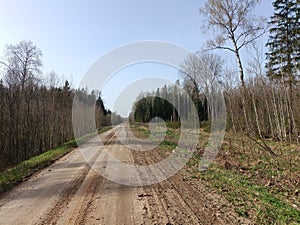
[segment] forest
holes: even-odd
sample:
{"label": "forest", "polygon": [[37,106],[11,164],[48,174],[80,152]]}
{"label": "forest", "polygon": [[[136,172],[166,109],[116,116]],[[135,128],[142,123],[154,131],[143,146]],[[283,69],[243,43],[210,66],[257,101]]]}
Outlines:
{"label": "forest", "polygon": [[[199,121],[211,121],[209,97],[217,86],[222,88],[227,110],[227,130],[235,133],[242,133],[254,140],[259,140],[263,148],[272,153],[265,140],[273,140],[283,142],[299,142],[300,118],[300,32],[300,6],[299,1],[282,1],[278,0],[273,2],[274,15],[267,20],[262,18],[254,19],[251,15],[251,11],[259,1],[242,1],[236,8],[232,8],[230,3],[212,1],[208,1],[204,7],[200,9],[201,13],[209,18],[204,27],[215,34],[215,39],[209,40],[202,49],[186,57],[179,70],[182,84],[178,81],[173,87],[163,87],[152,93],[142,93],[137,99],[133,109],[132,116],[136,121],[147,122],[153,117],[158,116],[169,121],[178,119],[178,111],[163,99],[177,99],[180,104],[186,105],[176,89],[183,88],[191,97],[198,111]],[[217,54],[212,50],[226,51],[233,54],[236,59],[236,65],[229,65],[221,55]],[[263,43],[261,37],[266,34],[269,36],[267,42]],[[247,57],[243,58],[242,49],[248,52]],[[162,108],[167,110],[161,112]]]}
{"label": "forest", "polygon": [[[90,92],[86,89],[73,89],[68,81],[60,81],[59,77],[54,71],[47,75],[43,75],[42,70],[42,51],[30,41],[22,41],[14,45],[7,45],[4,54],[4,58],[1,62],[4,70],[4,75],[0,82],[0,170],[14,166],[25,160],[54,148],[74,138],[72,123],[72,109],[73,99],[75,95],[79,98],[83,108],[92,108],[95,112],[96,123],[98,128],[109,125],[111,114],[110,110],[106,109],[101,98],[100,92],[94,91]],[[86,129],[81,134],[85,134],[92,131]]]}

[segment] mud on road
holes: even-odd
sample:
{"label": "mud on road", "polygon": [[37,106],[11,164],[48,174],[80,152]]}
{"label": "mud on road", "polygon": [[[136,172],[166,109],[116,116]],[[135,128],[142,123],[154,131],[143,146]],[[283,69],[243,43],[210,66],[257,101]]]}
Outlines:
{"label": "mud on road", "polygon": [[[32,176],[29,180],[20,185],[0,199],[0,224],[90,224],[212,224],[251,224],[250,222],[238,217],[228,202],[219,195],[210,190],[203,184],[194,182],[184,169],[169,179],[160,183],[143,187],[127,186],[110,181],[100,175],[92,169],[90,165],[86,163],[79,150],[75,149],[49,167]],[[161,160],[161,155],[151,151],[139,154],[123,146],[117,139],[114,132],[118,132],[117,128],[113,131],[109,131],[101,135],[104,146],[95,146],[96,136],[80,147],[86,151],[93,151],[97,147],[101,155],[102,147],[108,151],[104,154],[111,154],[123,162],[141,165],[147,165]],[[112,169],[103,165],[103,171],[109,175],[111,173],[123,175],[121,170],[117,167]],[[89,162],[96,160],[99,155],[95,154],[90,157]],[[131,179],[130,174],[126,174],[124,179]],[[106,155],[102,155],[105,160]]]}

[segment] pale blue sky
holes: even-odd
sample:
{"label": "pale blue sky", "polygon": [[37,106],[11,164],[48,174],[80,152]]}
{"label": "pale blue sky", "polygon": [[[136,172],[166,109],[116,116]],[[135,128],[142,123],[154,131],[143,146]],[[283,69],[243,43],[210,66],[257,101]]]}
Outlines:
{"label": "pale blue sky", "polygon": [[[5,44],[14,44],[24,39],[33,41],[43,52],[43,70],[45,74],[53,70],[67,78],[72,77],[74,86],[78,85],[88,68],[99,58],[112,49],[127,43],[146,40],[160,40],[178,44],[192,51],[200,49],[206,39],[201,30],[203,19],[199,13],[199,8],[204,5],[205,0],[97,0],[88,0],[84,1],[72,0],[0,0],[0,56]],[[150,71],[144,65],[134,68],[128,68],[115,75],[114,82],[110,82],[110,86],[103,90],[103,95],[108,107],[112,108],[116,91],[124,88],[131,82],[145,76],[166,76],[170,79],[176,80],[178,76],[175,69],[157,66]],[[263,0],[255,13],[269,17],[272,12],[271,0]]]}

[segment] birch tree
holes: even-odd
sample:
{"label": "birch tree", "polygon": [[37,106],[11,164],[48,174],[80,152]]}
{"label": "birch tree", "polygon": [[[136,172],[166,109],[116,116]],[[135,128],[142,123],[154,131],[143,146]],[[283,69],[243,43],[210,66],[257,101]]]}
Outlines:
{"label": "birch tree", "polygon": [[261,37],[265,32],[264,25],[266,19],[254,17],[251,12],[260,1],[261,0],[208,0],[203,8],[200,9],[200,13],[207,17],[204,27],[206,31],[213,31],[215,37],[207,42],[208,48],[210,50],[218,49],[227,50],[234,53],[239,69],[239,75],[242,88],[242,104],[246,127],[248,134],[252,133],[251,132],[246,110],[245,95],[245,86],[244,71],[241,56],[241,49]]}

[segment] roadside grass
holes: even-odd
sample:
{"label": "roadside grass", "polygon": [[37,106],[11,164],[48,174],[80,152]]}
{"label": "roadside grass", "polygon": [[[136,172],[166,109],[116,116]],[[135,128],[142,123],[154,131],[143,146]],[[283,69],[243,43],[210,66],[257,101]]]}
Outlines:
{"label": "roadside grass", "polygon": [[[165,137],[163,141],[159,144],[159,147],[167,151],[170,151],[176,148],[179,138],[179,130],[177,129],[169,128],[172,127],[171,122],[168,122],[169,126],[167,126],[167,130],[165,134],[161,134],[164,135],[165,135]],[[138,137],[139,138],[145,139],[149,138],[151,134],[149,129],[147,125],[146,124],[138,123],[132,123],[131,126],[131,130],[133,131],[134,135]],[[176,127],[178,126],[178,122],[174,122],[174,127]],[[153,143],[154,142],[157,140],[153,139]]]}
{"label": "roadside grass", "polygon": [[179,121],[175,121],[177,122],[166,122],[166,126],[169,128],[173,129],[177,129],[181,127],[181,122]]}
{"label": "roadside grass", "polygon": [[[70,141],[65,143],[57,147],[37,156],[35,156],[23,162],[12,168],[6,170],[0,173],[0,194],[5,192],[11,189],[15,186],[21,182],[25,180],[38,171],[48,166],[77,147],[77,143],[74,139]],[[95,133],[88,134],[82,137],[77,140],[79,143],[83,143],[96,135],[96,131]],[[112,127],[107,127],[102,129],[97,133],[104,133]]]}
{"label": "roadside grass", "polygon": [[149,128],[145,124],[141,123],[133,122],[135,123],[130,123],[130,127],[134,135],[138,137],[138,138],[145,139],[149,138],[149,137],[151,134]]}
{"label": "roadside grass", "polygon": [[[251,140],[241,135],[234,135],[227,133],[224,142],[217,158],[213,164],[206,170],[202,172],[198,171],[198,166],[201,156],[196,154],[187,165],[186,169],[191,174],[191,178],[198,179],[210,188],[217,190],[219,194],[225,197],[235,208],[235,212],[240,216],[248,218],[258,224],[300,224],[299,171],[300,173],[300,163],[299,158],[300,154],[299,147],[295,144],[285,144],[268,140],[268,143],[277,156],[273,156]],[[205,140],[210,135],[201,133],[202,138],[199,142],[202,149],[205,145]]]}
{"label": "roadside grass", "polygon": [[236,213],[240,216],[252,219],[254,219],[256,223],[261,224],[300,224],[300,211],[290,205],[283,196],[271,192],[270,189],[259,184],[251,182],[244,176],[216,165],[211,165],[209,169],[203,172],[199,172],[199,180],[209,185],[210,187],[215,189],[229,201],[234,205]]}
{"label": "roadside grass", "polygon": [[99,130],[98,129],[98,134],[101,134],[113,128],[111,127],[113,126],[106,126],[104,127]]}
{"label": "roadside grass", "polygon": [[76,147],[77,147],[76,141],[72,140],[58,147],[46,152],[42,154],[31,158],[23,162],[12,168],[5,171],[0,174],[0,193],[10,190],[14,186],[19,183],[23,181],[34,173],[43,168],[49,165],[59,158],[63,156],[68,153]]}
{"label": "roadside grass", "polygon": [[291,205],[294,204],[300,208],[299,188],[300,186],[300,147],[296,144],[280,143],[269,140],[267,141],[268,145],[272,147],[272,151],[277,155],[273,156],[263,149],[245,138],[234,136],[228,134],[224,141],[224,143],[219,155],[218,161],[220,165],[227,164],[227,169],[237,172],[246,177],[253,182],[269,188],[271,192],[283,196]]}
{"label": "roadside grass", "polygon": [[178,144],[179,140],[180,131],[178,129],[168,128],[167,132],[166,133],[165,139],[160,143],[159,147],[164,150],[168,152],[170,152],[176,148]]}

